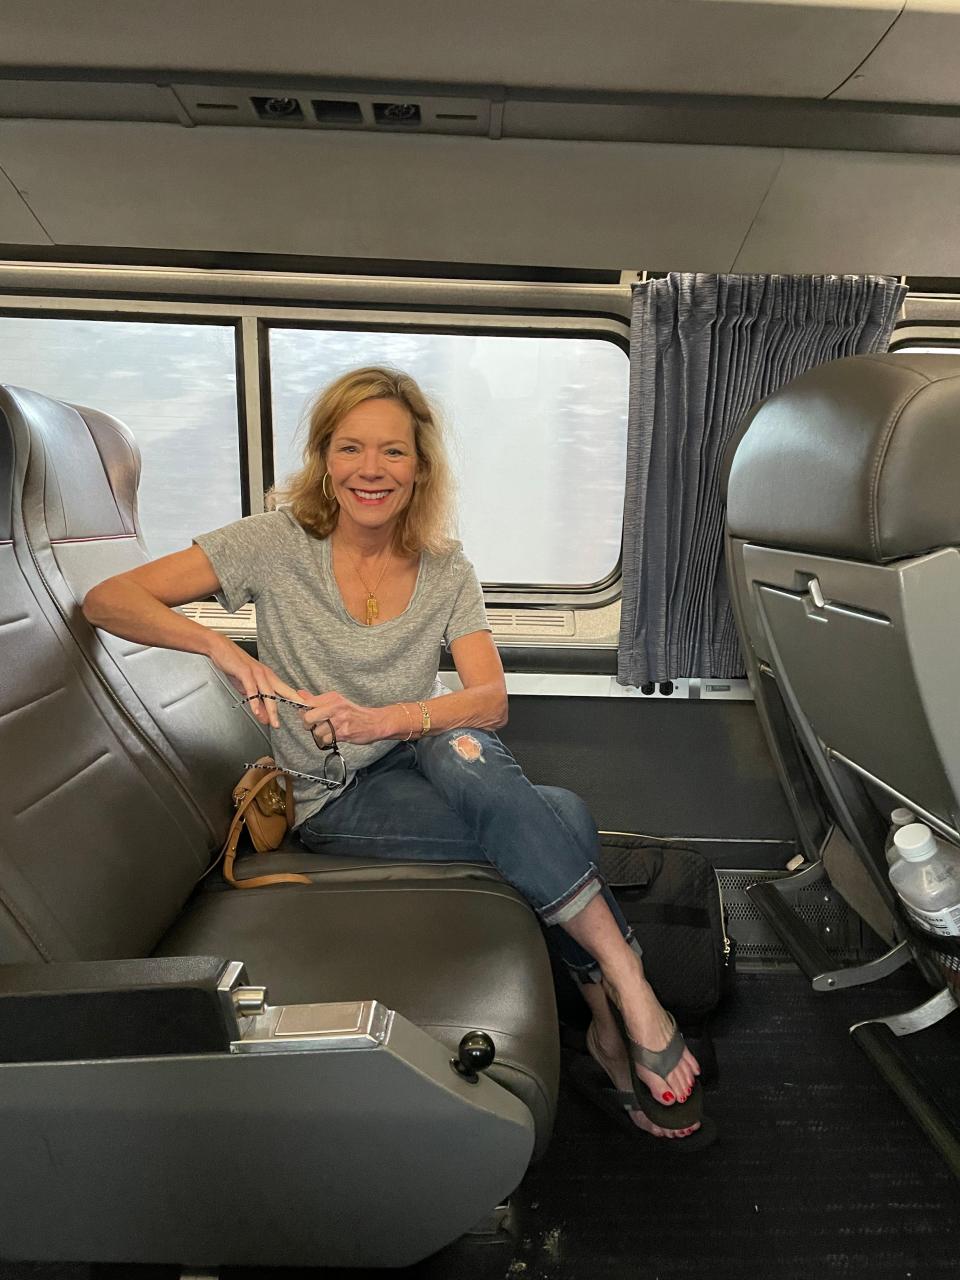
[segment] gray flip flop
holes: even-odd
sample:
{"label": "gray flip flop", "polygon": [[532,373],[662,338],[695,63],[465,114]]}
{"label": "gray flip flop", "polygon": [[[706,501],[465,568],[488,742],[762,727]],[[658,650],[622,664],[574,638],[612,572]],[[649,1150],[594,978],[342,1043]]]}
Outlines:
{"label": "gray flip flop", "polygon": [[635,1066],[641,1066],[665,1079],[681,1059],[685,1048],[685,1043],[672,1014],[668,1014],[672,1027],[671,1039],[662,1050],[654,1051],[639,1044],[630,1037],[619,1009],[615,1004],[610,1004],[630,1060],[637,1105],[652,1122],[665,1129],[682,1129],[702,1120],[702,1096],[699,1082],[695,1081],[691,1093],[685,1101],[665,1105],[653,1097],[646,1082],[636,1073]]}
{"label": "gray flip flop", "polygon": [[602,1067],[590,1055],[582,1054],[576,1057],[569,1067],[568,1076],[578,1092],[592,1103],[622,1130],[637,1139],[642,1139],[675,1153],[701,1150],[715,1141],[717,1135],[714,1123],[708,1117],[701,1117],[699,1129],[687,1137],[672,1139],[658,1138],[635,1125],[630,1118],[630,1111],[642,1110],[633,1091],[619,1090],[613,1086]]}

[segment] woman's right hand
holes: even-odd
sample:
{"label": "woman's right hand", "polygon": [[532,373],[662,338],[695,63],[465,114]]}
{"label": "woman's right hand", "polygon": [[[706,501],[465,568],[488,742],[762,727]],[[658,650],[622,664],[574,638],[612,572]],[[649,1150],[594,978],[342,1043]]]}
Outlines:
{"label": "woman's right hand", "polygon": [[256,694],[276,694],[299,701],[296,691],[267,666],[252,657],[233,641],[224,636],[216,636],[209,652],[210,659],[244,698],[249,699],[248,705],[256,718],[264,725],[274,728],[278,727],[279,721],[275,702],[256,698]]}

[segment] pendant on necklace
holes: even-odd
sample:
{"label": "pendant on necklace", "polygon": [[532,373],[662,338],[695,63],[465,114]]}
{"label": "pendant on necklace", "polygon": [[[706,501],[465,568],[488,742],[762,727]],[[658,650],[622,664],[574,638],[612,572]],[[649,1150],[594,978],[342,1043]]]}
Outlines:
{"label": "pendant on necklace", "polygon": [[366,602],[366,626],[372,626],[379,614],[378,602],[374,593],[369,593]]}

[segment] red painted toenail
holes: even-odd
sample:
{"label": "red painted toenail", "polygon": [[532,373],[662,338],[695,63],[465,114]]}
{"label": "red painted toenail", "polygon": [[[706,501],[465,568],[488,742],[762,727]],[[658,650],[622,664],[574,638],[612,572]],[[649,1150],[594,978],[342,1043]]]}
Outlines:
{"label": "red painted toenail", "polygon": [[662,1096],[662,1101],[669,1103],[674,1101],[674,1093],[667,1091]]}

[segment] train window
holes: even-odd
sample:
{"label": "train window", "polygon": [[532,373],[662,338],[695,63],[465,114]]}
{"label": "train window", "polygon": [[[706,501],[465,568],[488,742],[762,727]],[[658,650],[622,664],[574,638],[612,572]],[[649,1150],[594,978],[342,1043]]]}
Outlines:
{"label": "train window", "polygon": [[193,534],[228,523],[242,515],[234,327],[227,325],[14,316],[0,316],[0,382],[29,388],[60,400],[93,406],[122,420],[132,431],[144,456],[138,508],[146,542],[153,557],[187,547]]}
{"label": "train window", "polygon": [[300,463],[307,406],[316,390],[345,370],[367,364],[386,364],[410,372],[439,407],[449,427],[451,452],[459,484],[460,536],[484,583],[574,587],[596,584],[615,572],[620,558],[627,425],[628,361],[625,349],[601,337],[353,331],[272,326],[269,343],[275,476],[281,480]]}

